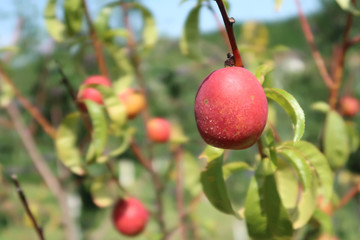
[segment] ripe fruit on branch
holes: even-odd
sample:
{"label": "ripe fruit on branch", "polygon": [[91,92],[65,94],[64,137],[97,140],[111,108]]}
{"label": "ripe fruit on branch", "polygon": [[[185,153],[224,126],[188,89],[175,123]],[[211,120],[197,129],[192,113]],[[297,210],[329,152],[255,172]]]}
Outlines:
{"label": "ripe fruit on branch", "polygon": [[268,103],[263,89],[260,83],[252,73],[244,68],[240,67],[226,67],[215,71],[209,74],[203,81],[200,86],[196,95],[194,108],[196,121],[199,132],[204,141],[210,145],[225,149],[243,149],[252,146],[259,138],[266,124],[268,111]]}
{"label": "ripe fruit on branch", "polygon": [[122,199],[118,201],[113,210],[112,218],[115,228],[121,233],[127,236],[135,236],[141,233],[145,229],[149,216],[148,212],[142,203],[138,199],[130,197],[131,198]]}
{"label": "ripe fruit on branch", "polygon": [[[85,100],[90,100],[99,104],[103,104],[102,96],[100,92],[93,88],[89,87],[88,88],[82,89],[78,94],[78,102],[80,102],[80,106],[83,111],[86,111],[86,107],[84,103],[81,102]],[[99,75],[95,75],[87,78],[81,85],[94,84],[102,85],[110,87],[111,83],[109,79],[103,76]]]}
{"label": "ripe fruit on branch", "polygon": [[149,120],[146,125],[147,132],[149,139],[155,142],[162,143],[166,142],[169,140],[170,134],[170,124],[166,119],[160,118],[153,118]]}
{"label": "ripe fruit on branch", "polygon": [[340,113],[345,116],[348,117],[353,117],[359,112],[360,106],[359,102],[355,97],[349,96],[343,96],[340,100],[339,102],[340,106]]}
{"label": "ripe fruit on branch", "polygon": [[119,94],[119,99],[124,103],[128,118],[131,119],[135,118],[145,107],[146,106],[146,102],[145,98],[143,94],[134,90],[130,88],[126,89],[126,90]]}

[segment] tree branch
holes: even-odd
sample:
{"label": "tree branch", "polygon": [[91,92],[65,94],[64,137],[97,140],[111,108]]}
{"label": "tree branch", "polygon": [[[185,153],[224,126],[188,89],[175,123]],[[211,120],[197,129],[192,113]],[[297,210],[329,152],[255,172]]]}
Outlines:
{"label": "tree branch", "polygon": [[303,31],[308,44],[309,45],[314,59],[317,67],[324,82],[326,86],[330,89],[333,87],[333,80],[330,75],[327,69],[324,61],[315,43],[314,37],[308,22],[303,12],[301,5],[300,0],[295,0],[297,7],[299,18],[301,25]]}
{"label": "tree branch", "polygon": [[340,209],[348,203],[360,190],[360,182],[354,186],[340,199],[339,203],[334,209],[334,211]]}
{"label": "tree branch", "polygon": [[30,133],[28,129],[24,124],[21,119],[22,119],[18,109],[15,104],[11,104],[5,107],[12,121],[14,124],[15,128],[19,135],[35,167],[39,173],[50,190],[56,198],[61,208],[61,212],[62,222],[65,228],[65,234],[67,240],[76,240],[74,226],[70,213],[69,207],[67,203],[67,198],[66,193],[63,189],[59,181],[52,172],[48,166],[45,159],[43,158],[36,145],[35,141]]}
{"label": "tree branch", "polygon": [[218,6],[222,16],[228,36],[232,51],[235,63],[235,66],[242,67],[244,67],[244,65],[242,61],[240,53],[237,47],[236,41],[233,29],[233,25],[235,22],[234,18],[229,18],[226,11],[225,7],[222,0],[215,0]]}
{"label": "tree branch", "polygon": [[22,190],[17,178],[16,174],[13,174],[11,177],[16,188],[16,190],[28,216],[30,219],[38,235],[40,240],[45,240],[43,232],[43,230],[38,224],[29,206],[24,193]]}

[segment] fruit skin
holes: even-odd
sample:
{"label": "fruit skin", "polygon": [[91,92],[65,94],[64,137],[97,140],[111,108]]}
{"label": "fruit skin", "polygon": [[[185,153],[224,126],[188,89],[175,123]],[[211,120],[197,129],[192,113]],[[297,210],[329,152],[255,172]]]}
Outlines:
{"label": "fruit skin", "polygon": [[253,145],[259,138],[266,124],[268,111],[268,105],[265,93],[260,83],[252,73],[244,68],[240,67],[225,67],[217,70],[211,73],[204,79],[199,88],[195,98],[195,104],[194,108],[196,123],[200,134],[204,141],[210,145],[220,148],[227,149],[244,149]]}
{"label": "fruit skin", "polygon": [[[82,89],[78,94],[78,101],[80,104],[80,108],[84,111],[86,112],[86,105],[82,102],[85,100],[90,100],[99,104],[103,104],[102,96],[99,91],[95,90],[97,89],[92,88],[88,88]],[[103,76],[99,75],[95,75],[88,77],[82,84],[82,85],[93,84],[97,84],[106,86],[110,87],[111,83],[109,79]]]}
{"label": "fruit skin", "polygon": [[348,117],[353,117],[359,112],[360,106],[359,102],[355,97],[349,96],[343,96],[340,100],[339,102],[340,106],[340,113],[345,116]]}
{"label": "fruit skin", "polygon": [[149,216],[148,212],[144,206],[138,199],[131,197],[122,199],[117,202],[113,210],[112,218],[115,228],[121,233],[127,236],[135,236],[141,233],[145,228],[148,221]]}
{"label": "fruit skin", "polygon": [[147,132],[149,139],[155,142],[162,143],[166,142],[169,140],[170,136],[170,124],[166,119],[162,118],[153,118],[149,120],[146,125]]}
{"label": "fruit skin", "polygon": [[139,92],[138,92],[133,89],[129,88],[120,93],[119,95],[119,99],[124,103],[127,114],[128,119],[132,119],[136,117],[141,111],[145,109],[146,105],[146,100],[144,95]]}

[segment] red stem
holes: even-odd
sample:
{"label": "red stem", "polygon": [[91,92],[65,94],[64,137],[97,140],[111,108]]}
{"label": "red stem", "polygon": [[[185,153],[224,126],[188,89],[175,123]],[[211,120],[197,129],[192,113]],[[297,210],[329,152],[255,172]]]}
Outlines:
{"label": "red stem", "polygon": [[235,63],[235,66],[242,67],[244,67],[244,65],[242,61],[240,53],[237,47],[236,41],[233,29],[233,25],[235,22],[236,21],[232,18],[229,18],[226,11],[225,7],[222,0],[216,0],[216,2],[218,6],[222,16],[225,26],[228,36],[232,51]]}
{"label": "red stem", "polygon": [[360,183],[358,183],[346,193],[341,199],[339,203],[335,208],[335,210],[339,209],[346,205],[360,190]]}

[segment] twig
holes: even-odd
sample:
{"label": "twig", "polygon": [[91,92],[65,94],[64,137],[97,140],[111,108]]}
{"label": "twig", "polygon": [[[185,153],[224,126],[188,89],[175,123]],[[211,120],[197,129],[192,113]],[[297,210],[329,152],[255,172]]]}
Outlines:
{"label": "twig", "polygon": [[360,34],[357,35],[351,39],[347,42],[347,47],[353,46],[354,45],[360,42]]}
{"label": "twig", "polygon": [[82,0],[82,4],[84,9],[85,17],[87,23],[90,31],[90,36],[92,40],[93,47],[95,52],[96,58],[99,68],[100,71],[103,76],[108,77],[108,73],[105,60],[103,55],[102,52],[102,45],[100,41],[99,41],[94,27],[87,7],[86,0]]}
{"label": "twig", "polygon": [[175,160],[177,172],[176,170],[176,198],[178,213],[180,230],[181,234],[181,240],[185,240],[187,239],[186,234],[186,227],[184,221],[185,216],[183,202],[184,202],[183,195],[183,177],[182,179],[183,174],[182,159],[183,154],[183,150],[179,146],[175,153]]}
{"label": "twig", "polygon": [[[343,76],[344,70],[345,55],[346,55],[349,45],[348,46],[349,37],[352,25],[353,25],[353,15],[352,13],[348,13],[346,23],[346,25],[341,46],[340,48],[339,46],[338,54],[333,57],[337,59],[337,63],[334,70],[333,83],[334,83],[330,91],[329,104],[332,109],[336,109],[336,106],[339,93],[339,88],[340,88]],[[352,4],[355,5],[356,1],[357,0],[352,0]]]}
{"label": "twig", "polygon": [[40,240],[45,240],[43,232],[43,230],[38,224],[29,206],[24,193],[22,190],[17,178],[16,174],[13,174],[11,177],[16,188],[16,190],[28,216],[30,219],[37,233]]}
{"label": "twig", "polygon": [[10,78],[0,66],[0,75],[2,76],[2,80],[4,80],[11,87],[15,94],[18,100],[23,106],[32,116],[39,124],[50,137],[54,139],[56,135],[56,131],[53,127],[37,108],[23,95]]}
{"label": "twig", "polygon": [[299,18],[301,25],[303,31],[308,44],[309,44],[311,51],[317,67],[324,82],[326,86],[330,89],[333,87],[333,80],[330,75],[326,67],[324,60],[321,55],[315,43],[314,37],[306,17],[305,16],[301,6],[300,0],[295,0],[297,7]]}
{"label": "twig", "polygon": [[67,203],[67,198],[66,193],[63,189],[59,181],[47,165],[46,161],[40,153],[37,147],[34,139],[30,133],[28,129],[21,120],[21,116],[15,104],[9,104],[6,108],[16,129],[35,167],[39,173],[50,190],[56,198],[60,206],[61,212],[62,222],[65,228],[65,234],[67,240],[76,240],[74,226],[70,213],[69,207]]}
{"label": "twig", "polygon": [[235,63],[235,66],[242,67],[244,67],[244,65],[242,61],[240,53],[237,47],[236,41],[233,29],[233,25],[235,22],[234,18],[229,18],[226,11],[225,7],[222,0],[216,0],[216,2],[218,6],[222,16],[225,26],[228,36],[232,51]]}
{"label": "twig", "polygon": [[339,203],[335,208],[334,206],[334,211],[335,211],[342,208],[344,206],[360,191],[360,182],[354,186],[340,199]]}

